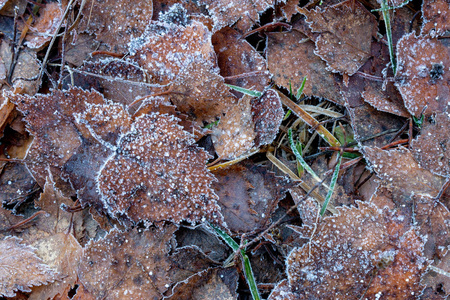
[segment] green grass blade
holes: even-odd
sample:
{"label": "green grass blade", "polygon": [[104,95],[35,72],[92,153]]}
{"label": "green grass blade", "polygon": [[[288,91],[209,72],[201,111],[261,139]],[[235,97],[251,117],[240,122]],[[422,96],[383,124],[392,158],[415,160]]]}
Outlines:
{"label": "green grass blade", "polygon": [[317,175],[310,167],[305,161],[302,156],[297,149],[292,136],[292,129],[289,129],[288,132],[288,136],[291,148],[298,161],[301,165],[317,182],[321,182],[322,180]]}
{"label": "green grass blade", "polygon": [[251,90],[237,86],[232,85],[228,84],[224,84],[227,86],[232,89],[242,93],[245,94],[249,95],[253,97],[261,97],[263,93],[261,92]]}
{"label": "green grass blade", "polygon": [[306,83],[307,78],[306,75],[303,79],[302,83],[300,87],[297,91],[296,99],[299,100],[301,96],[303,93],[304,88]]}
{"label": "green grass blade", "polygon": [[396,72],[396,61],[395,57],[393,41],[392,34],[390,19],[389,9],[388,8],[387,2],[386,0],[382,0],[381,5],[381,9],[384,21],[385,21],[386,33],[390,57],[390,61],[392,66],[394,76]]}
{"label": "green grass blade", "polygon": [[235,251],[235,252],[239,250],[242,257],[243,268],[245,277],[251,293],[253,300],[259,300],[261,299],[258,291],[256,281],[255,281],[251,266],[250,261],[248,257],[243,249],[239,249],[239,245],[225,232],[213,224],[209,223],[209,226],[214,229],[215,232],[224,240],[227,245]]}
{"label": "green grass blade", "polygon": [[210,223],[209,225],[213,228],[216,233],[222,238],[229,247],[233,249],[233,251],[238,251],[239,249],[239,244],[238,244],[225,232],[216,226]]}
{"label": "green grass blade", "polygon": [[253,300],[261,300],[258,290],[256,282],[254,278],[253,272],[251,266],[250,261],[244,250],[241,249],[241,253],[243,262],[244,272],[245,277],[251,293]]}
{"label": "green grass blade", "polygon": [[320,215],[323,216],[326,210],[328,204],[333,194],[334,190],[337,180],[339,174],[340,164],[341,166],[342,157],[339,153],[338,155],[339,157],[331,180],[330,187],[322,207],[320,211]]}

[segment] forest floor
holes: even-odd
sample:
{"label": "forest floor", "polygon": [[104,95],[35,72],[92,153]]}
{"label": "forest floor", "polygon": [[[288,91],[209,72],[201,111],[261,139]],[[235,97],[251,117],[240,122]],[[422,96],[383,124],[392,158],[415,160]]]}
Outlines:
{"label": "forest floor", "polygon": [[450,87],[450,5],[448,0],[428,0],[406,3],[396,0],[301,1],[235,0],[135,0],[63,0],[57,1],[5,0],[0,5],[0,77],[3,90],[0,103],[0,299],[447,299],[450,293]]}

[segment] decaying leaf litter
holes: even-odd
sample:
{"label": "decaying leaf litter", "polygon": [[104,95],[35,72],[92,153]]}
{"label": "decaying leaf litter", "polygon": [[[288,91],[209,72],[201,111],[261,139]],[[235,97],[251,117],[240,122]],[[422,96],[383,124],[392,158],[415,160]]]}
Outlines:
{"label": "decaying leaf litter", "polygon": [[0,114],[0,249],[0,296],[9,299],[275,299],[446,299],[450,293],[449,245],[450,165],[449,142],[450,4],[443,0],[404,3],[400,1],[205,1],[112,1],[84,0],[27,2],[11,0],[1,2],[0,74],[2,87]]}

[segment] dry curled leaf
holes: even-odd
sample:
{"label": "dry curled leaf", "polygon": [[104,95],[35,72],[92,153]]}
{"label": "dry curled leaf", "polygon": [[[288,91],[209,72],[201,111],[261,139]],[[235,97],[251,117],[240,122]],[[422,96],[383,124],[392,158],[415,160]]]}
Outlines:
{"label": "dry curled leaf", "polygon": [[35,253],[35,249],[29,246],[20,243],[21,239],[14,237],[6,237],[0,241],[0,295],[6,297],[14,297],[16,292],[16,291],[29,292],[31,291],[31,287],[49,283],[59,279],[60,276],[40,259]]}
{"label": "dry curled leaf", "polygon": [[450,66],[450,45],[439,40],[424,36],[417,36],[413,33],[404,35],[397,45],[397,58],[398,68],[395,77],[396,84],[403,98],[405,105],[409,112],[419,119],[423,111],[426,116],[440,112],[446,112],[449,107],[450,72],[447,72]]}
{"label": "dry curled leaf", "polygon": [[151,21],[153,13],[153,2],[146,0],[129,2],[122,0],[109,0],[105,1],[100,0],[78,1],[84,4],[82,12],[83,18],[80,23],[78,30],[96,34],[98,40],[107,44],[113,52],[120,53],[126,53],[128,49],[128,44],[132,39],[140,36],[144,32],[145,26],[142,25]]}
{"label": "dry curled leaf", "polygon": [[333,72],[345,73],[352,76],[367,60],[370,57],[372,36],[376,36],[377,28],[377,23],[374,15],[369,12],[361,3],[353,1],[344,1],[337,5],[323,8],[320,7],[314,10],[309,11],[303,8],[298,9],[301,13],[305,15],[313,33],[320,33],[314,37],[316,48],[315,53],[327,62],[327,69]]}
{"label": "dry curled leaf", "polygon": [[103,238],[97,241],[89,243],[84,250],[78,270],[78,275],[85,288],[96,298],[119,299],[159,299],[172,283],[168,276],[170,265],[168,254],[172,247],[173,232],[178,228],[172,224],[161,228],[135,229],[125,232],[114,229]]}
{"label": "dry curled leaf", "polygon": [[[421,275],[426,270],[426,259],[422,256],[423,242],[411,229],[404,234],[394,237],[390,231],[391,224],[396,222],[394,218],[370,204],[359,202],[357,207],[341,207],[337,215],[325,218],[319,223],[315,229],[308,227],[297,228],[303,235],[311,238],[309,243],[292,251],[287,259],[288,287],[284,284],[275,289],[273,299],[303,299],[302,297],[326,299],[346,299],[359,298],[364,295],[370,299],[377,294],[381,294],[387,299],[406,299],[412,295],[420,293],[422,288],[419,284]],[[284,297],[282,291],[286,292]]]}

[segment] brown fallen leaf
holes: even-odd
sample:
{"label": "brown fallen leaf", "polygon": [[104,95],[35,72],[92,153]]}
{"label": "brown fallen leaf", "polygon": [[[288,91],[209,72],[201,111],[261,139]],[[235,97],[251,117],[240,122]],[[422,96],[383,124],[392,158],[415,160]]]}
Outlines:
{"label": "brown fallen leaf", "polygon": [[285,192],[295,184],[285,178],[276,176],[265,167],[261,166],[254,166],[248,161],[224,169],[220,169],[214,172],[218,181],[213,183],[214,188],[219,197],[218,202],[229,229],[234,233],[247,233],[260,230],[269,225],[274,212],[278,206],[278,202],[285,196]]}
{"label": "brown fallen leaf", "polygon": [[276,84],[289,90],[291,82],[293,92],[297,91],[300,87],[304,77],[308,79],[303,91],[305,95],[312,96],[322,97],[335,103],[343,104],[344,102],[340,93],[338,85],[340,81],[339,76],[327,71],[325,62],[314,54],[314,43],[301,33],[294,30],[290,32],[276,33],[268,33],[268,43],[266,51],[268,68],[271,73]]}
{"label": "brown fallen leaf", "polygon": [[201,0],[200,3],[206,6],[213,19],[214,23],[213,30],[214,32],[224,27],[234,24],[236,28],[239,32],[244,33],[249,30],[259,19],[259,13],[263,12],[267,9],[273,6],[272,1],[266,0],[252,0],[248,1],[244,0],[235,0],[231,1],[223,0]]}
{"label": "brown fallen leaf", "polygon": [[238,104],[230,108],[222,119],[217,127],[213,128],[212,137],[217,154],[222,159],[233,159],[243,154],[248,152],[253,148],[258,148],[263,145],[270,144],[275,138],[281,124],[284,114],[279,95],[275,90],[269,89],[260,97],[253,99],[249,95],[245,95],[239,100]]}
{"label": "brown fallen leaf", "polygon": [[450,30],[450,21],[449,17],[450,13],[450,7],[447,1],[443,0],[424,0],[422,7],[422,17],[423,21],[422,25],[421,32],[424,35],[428,34],[433,37],[443,35],[446,31]]}
{"label": "brown fallen leaf", "polygon": [[423,168],[414,160],[413,155],[408,149],[401,147],[394,150],[382,150],[376,147],[363,147],[362,152],[372,170],[382,179],[386,181],[386,185],[399,193],[398,203],[402,203],[403,200],[409,199],[412,194],[428,195],[430,197],[436,197],[445,181],[443,177],[435,175]]}
{"label": "brown fallen leaf", "polygon": [[[57,31],[62,19],[63,15],[63,9],[60,3],[56,2],[49,2],[45,6],[39,10],[39,16],[28,32],[25,39],[25,45],[32,49],[41,49],[51,40],[53,36]],[[28,25],[22,25],[24,27]]]}
{"label": "brown fallen leaf", "polygon": [[107,44],[114,53],[126,53],[128,50],[128,43],[134,38],[138,37],[146,30],[144,25],[151,21],[153,13],[153,1],[135,1],[131,4],[127,1],[122,0],[118,1],[109,0],[105,1],[95,0],[90,0],[83,2],[84,5],[82,11],[83,17],[77,29],[81,32],[95,33],[97,40]]}
{"label": "brown fallen leaf", "polygon": [[[220,75],[226,78],[227,83],[237,86],[256,91],[262,92],[269,84],[270,74],[267,70],[266,60],[244,39],[241,36],[237,31],[229,27],[225,27],[214,33],[212,37],[212,41],[217,57],[217,62],[220,69]],[[242,93],[235,92],[238,97]]]}
{"label": "brown fallen leaf", "polygon": [[238,280],[238,271],[234,268],[215,268],[213,269],[209,269],[192,276],[175,286],[173,293],[168,296],[164,297],[164,299],[178,299],[182,300],[197,299],[210,299],[231,300],[236,299],[237,295],[236,291]]}
{"label": "brown fallen leaf", "polygon": [[377,28],[377,23],[374,15],[369,12],[361,3],[353,1],[344,1],[338,5],[322,8],[320,7],[314,10],[307,10],[303,8],[298,8],[298,11],[306,16],[313,33],[320,33],[314,37],[316,48],[315,53],[327,62],[327,69],[333,72],[345,73],[352,76],[367,60],[370,56],[371,50],[371,43],[372,37],[376,36]]}
{"label": "brown fallen leaf", "polygon": [[43,239],[33,245],[37,248],[36,254],[43,259],[44,262],[59,273],[64,275],[63,279],[44,286],[34,287],[29,298],[31,300],[50,299],[57,295],[62,295],[67,287],[74,287],[77,280],[77,275],[76,270],[82,254],[82,248],[73,235],[61,232]]}
{"label": "brown fallen leaf", "polygon": [[418,163],[424,168],[438,175],[446,177],[450,177],[450,138],[449,134],[450,122],[450,117],[448,113],[437,113],[436,115],[432,116],[424,121],[423,126],[421,130],[421,134],[412,141],[411,150]]}
{"label": "brown fallen leaf", "polygon": [[45,185],[45,180],[48,175],[47,166],[54,167],[57,169],[63,166],[81,145],[82,141],[75,125],[74,124],[75,120],[74,113],[79,113],[85,111],[88,103],[102,103],[105,101],[102,95],[95,93],[86,92],[77,88],[66,91],[55,90],[52,94],[46,95],[39,95],[32,97],[9,93],[8,97],[10,101],[16,104],[18,110],[25,115],[24,119],[27,124],[27,129],[34,137],[33,143],[28,150],[27,155],[25,159],[33,176],[41,187]]}
{"label": "brown fallen leaf", "polygon": [[421,276],[426,269],[426,259],[422,256],[423,242],[412,229],[394,238],[389,227],[396,221],[395,216],[389,215],[369,203],[359,202],[357,207],[341,207],[337,215],[325,218],[315,228],[307,227],[297,228],[303,235],[311,238],[309,243],[292,251],[287,259],[288,287],[285,282],[273,291],[274,297],[269,299],[300,299],[304,297],[326,299],[350,299],[364,297],[373,298],[377,293],[381,293],[386,299],[407,299],[412,295],[420,293],[422,289],[420,282]]}
{"label": "brown fallen leaf", "polygon": [[417,118],[420,118],[422,111],[427,117],[434,113],[445,112],[449,109],[449,99],[450,77],[449,72],[445,72],[450,66],[450,53],[449,46],[436,39],[425,36],[417,36],[413,33],[402,36],[404,37],[397,43],[397,58],[398,68],[395,77],[395,82],[403,98],[405,105],[409,112]]}
{"label": "brown fallen leaf", "polygon": [[2,266],[0,269],[0,295],[6,297],[14,297],[17,291],[30,292],[32,286],[36,286],[48,284],[56,280],[60,279],[60,276],[40,259],[35,253],[35,248],[20,243],[21,239],[14,237],[5,237],[0,242],[0,265]]}
{"label": "brown fallen leaf", "polygon": [[172,247],[173,233],[178,228],[172,224],[161,228],[135,229],[125,232],[114,229],[103,238],[97,241],[89,243],[84,250],[78,270],[78,275],[83,285],[95,298],[122,299],[159,299],[172,283],[168,276],[170,265],[168,254]]}

